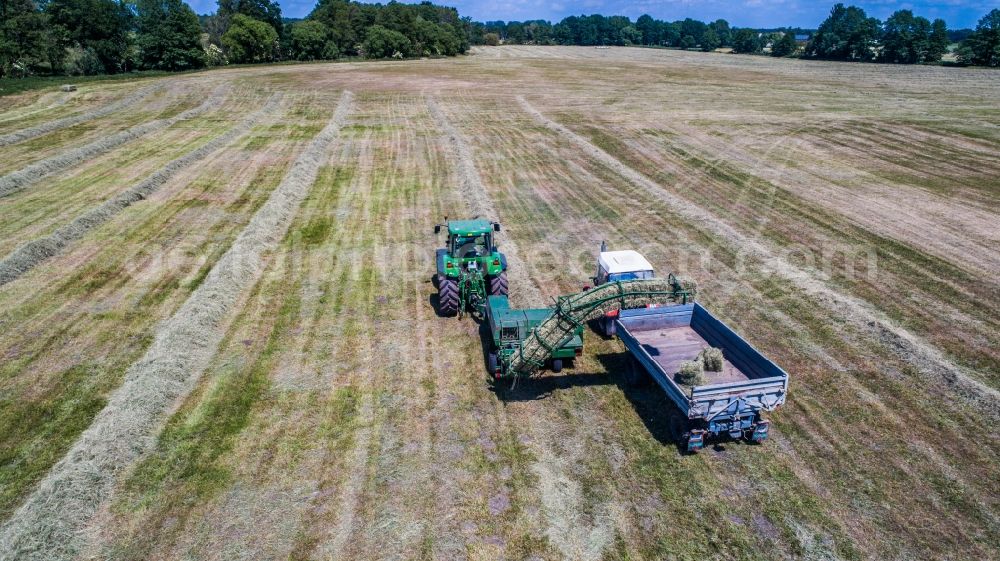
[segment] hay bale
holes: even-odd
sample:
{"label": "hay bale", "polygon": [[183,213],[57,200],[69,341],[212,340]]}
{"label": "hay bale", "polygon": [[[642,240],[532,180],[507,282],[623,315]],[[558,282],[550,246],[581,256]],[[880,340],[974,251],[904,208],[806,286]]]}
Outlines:
{"label": "hay bale", "polygon": [[697,285],[695,281],[687,278],[679,279],[680,285],[682,289],[689,292],[689,300],[694,300],[697,295]]}
{"label": "hay bale", "polygon": [[709,347],[702,350],[699,354],[698,358],[702,361],[705,370],[715,372],[721,372],[723,367],[724,359],[722,350],[714,347]]}
{"label": "hay bale", "polygon": [[675,380],[680,384],[687,386],[697,386],[705,382],[704,371],[704,365],[699,356],[696,360],[682,362],[679,367],[678,371],[675,375]]}
{"label": "hay bale", "polygon": [[72,84],[65,84],[60,87],[61,92],[73,92],[77,90],[77,86]]}

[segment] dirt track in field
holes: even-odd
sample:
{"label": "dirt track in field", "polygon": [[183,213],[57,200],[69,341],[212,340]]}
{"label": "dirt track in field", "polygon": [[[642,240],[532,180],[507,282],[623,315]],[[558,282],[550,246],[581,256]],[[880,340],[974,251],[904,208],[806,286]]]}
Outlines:
{"label": "dirt track in field", "polygon": [[[980,70],[804,62],[647,49],[504,47],[478,50],[462,59],[221,69],[177,83],[83,85],[74,95],[24,94],[0,116],[0,134],[84,114],[159,87],[132,107],[2,147],[4,175],[77,150],[109,131],[123,131],[198,106],[190,91],[235,91],[199,117],[150,132],[0,200],[4,255],[153,180],[159,185],[0,288],[0,423],[18,428],[0,436],[0,544],[43,544],[33,555],[56,559],[991,559],[1000,551],[999,436],[990,406],[1000,389],[1000,254],[997,253],[1000,77]],[[772,415],[774,438],[763,447],[726,443],[683,457],[668,440],[666,402],[653,390],[625,389],[621,343],[589,335],[576,368],[495,393],[484,376],[480,329],[474,321],[437,317],[430,280],[437,241],[431,228],[446,215],[487,214],[503,223],[513,302],[541,306],[593,275],[593,257],[603,238],[614,247],[635,247],[663,271],[674,271],[699,281],[700,300],[793,375],[789,403]],[[259,276],[217,279],[258,214],[296,178],[293,162],[308,157],[316,174],[299,186],[286,234],[259,240]],[[101,429],[122,403],[142,398],[133,373],[163,367],[192,384],[112,446],[87,444],[117,432]],[[221,281],[236,287],[220,310],[205,308],[217,328],[211,337],[179,329],[203,313],[187,312]],[[356,95],[322,155],[307,152],[345,89]],[[72,486],[53,486],[87,454],[99,454],[94,480],[72,478]],[[280,115],[233,127],[280,95]],[[159,171],[196,152],[205,158],[157,180]],[[161,354],[171,332],[186,341],[184,352]],[[72,499],[54,518],[47,495]],[[43,528],[72,532],[75,539],[47,539]]]}

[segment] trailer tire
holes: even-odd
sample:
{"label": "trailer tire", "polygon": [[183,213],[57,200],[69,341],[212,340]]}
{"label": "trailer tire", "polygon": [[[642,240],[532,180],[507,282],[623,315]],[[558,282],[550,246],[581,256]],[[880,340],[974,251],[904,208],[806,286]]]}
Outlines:
{"label": "trailer tire", "polygon": [[438,292],[439,298],[439,310],[442,315],[448,316],[452,316],[457,314],[459,310],[459,299],[458,286],[455,280],[445,278],[440,280]]}
{"label": "trailer tire", "polygon": [[490,277],[489,281],[490,287],[490,294],[496,296],[507,296],[509,293],[508,281],[506,272],[505,271],[496,276]]}
{"label": "trailer tire", "polygon": [[640,364],[636,358],[630,355],[628,358],[627,365],[625,371],[625,381],[627,386],[634,388],[645,386],[648,382],[649,376],[644,367]]}
{"label": "trailer tire", "polygon": [[670,435],[673,441],[686,447],[686,440],[685,436],[687,432],[687,422],[679,412],[673,411],[670,416],[669,425]]}
{"label": "trailer tire", "polygon": [[552,364],[551,371],[554,373],[558,373],[562,371],[563,367],[563,361],[560,359],[553,359]]}
{"label": "trailer tire", "polygon": [[496,353],[492,351],[488,353],[487,360],[487,365],[490,377],[493,377],[497,373],[499,364],[498,357]]}

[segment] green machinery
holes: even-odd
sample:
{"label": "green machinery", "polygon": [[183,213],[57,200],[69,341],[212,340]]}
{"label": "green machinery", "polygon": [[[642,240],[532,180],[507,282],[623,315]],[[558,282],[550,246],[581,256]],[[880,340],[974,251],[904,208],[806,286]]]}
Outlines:
{"label": "green machinery", "polygon": [[493,235],[500,230],[500,224],[485,219],[457,220],[448,221],[446,216],[445,223],[436,225],[434,230],[436,234],[441,232],[442,227],[446,227],[448,236],[447,246],[436,251],[436,271],[433,281],[438,290],[439,309],[442,315],[463,315],[468,312],[484,316],[488,296],[504,296],[508,294],[507,266],[506,257],[498,251]]}
{"label": "green machinery", "polygon": [[658,278],[608,282],[576,294],[558,298],[553,308],[540,310],[533,327],[515,343],[505,342],[497,364],[492,373],[495,379],[515,379],[533,375],[550,361],[553,354],[570,345],[582,334],[583,327],[587,322],[605,317],[610,311],[661,306],[686,302],[694,296],[693,291],[672,275],[665,278]]}
{"label": "green machinery", "polygon": [[[488,296],[485,316],[491,335],[490,341],[491,345],[487,351],[487,364],[489,373],[497,379],[502,378],[504,365],[509,364],[514,354],[519,351],[526,338],[533,334],[535,329],[554,313],[553,308],[525,309],[511,309],[506,295]],[[548,366],[552,372],[560,372],[564,366],[571,367],[574,359],[583,353],[583,325],[577,325],[572,329],[569,337],[559,345],[548,350],[545,357],[539,362],[539,366]]]}

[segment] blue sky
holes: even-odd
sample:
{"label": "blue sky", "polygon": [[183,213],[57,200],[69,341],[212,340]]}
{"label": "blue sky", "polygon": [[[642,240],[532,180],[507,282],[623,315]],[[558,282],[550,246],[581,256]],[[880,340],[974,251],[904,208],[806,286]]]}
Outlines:
{"label": "blue sky", "polygon": [[[659,19],[674,20],[689,17],[706,21],[722,18],[736,26],[753,27],[778,27],[785,26],[816,27],[826,16],[836,0],[814,2],[794,0],[558,0],[505,0],[489,1],[467,0],[433,0],[437,3],[456,7],[461,15],[480,21],[501,19],[508,20],[545,19],[557,21],[568,15],[599,13],[606,15],[625,15],[634,19],[645,12]],[[1000,7],[1000,0],[953,0],[904,2],[888,0],[859,1],[853,2],[842,0],[845,4],[863,7],[869,15],[883,19],[898,9],[912,9],[916,14],[932,19],[939,17],[945,19],[950,28],[974,27],[976,22],[991,9]],[[316,2],[311,0],[278,0],[286,17],[303,17],[309,13]],[[188,0],[197,13],[215,12],[216,0]]]}

